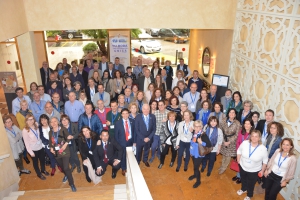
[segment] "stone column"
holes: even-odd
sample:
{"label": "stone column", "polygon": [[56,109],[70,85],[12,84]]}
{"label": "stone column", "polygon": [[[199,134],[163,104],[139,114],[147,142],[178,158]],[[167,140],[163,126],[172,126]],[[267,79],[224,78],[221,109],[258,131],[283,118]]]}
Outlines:
{"label": "stone column", "polygon": [[42,63],[38,63],[38,59],[35,41],[34,34],[34,32],[27,32],[17,37],[17,42],[19,50],[21,63],[22,63],[22,70],[24,75],[25,85],[28,92],[30,89],[30,83],[35,81],[38,85],[42,84],[39,68],[42,66]]}

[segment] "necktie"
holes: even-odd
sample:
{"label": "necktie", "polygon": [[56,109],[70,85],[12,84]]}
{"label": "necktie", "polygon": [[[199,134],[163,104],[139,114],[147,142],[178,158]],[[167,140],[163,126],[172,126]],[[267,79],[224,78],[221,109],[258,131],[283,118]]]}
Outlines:
{"label": "necktie", "polygon": [[129,139],[129,129],[128,122],[126,119],[125,124],[125,131],[126,141],[130,140]]}
{"label": "necktie", "polygon": [[104,142],[104,155],[105,153],[104,163],[108,164],[106,163],[108,163],[107,152],[107,144],[108,143]]}
{"label": "necktie", "polygon": [[147,115],[145,118],[145,122],[147,130],[148,132],[149,124],[149,120],[147,119],[149,119]]}

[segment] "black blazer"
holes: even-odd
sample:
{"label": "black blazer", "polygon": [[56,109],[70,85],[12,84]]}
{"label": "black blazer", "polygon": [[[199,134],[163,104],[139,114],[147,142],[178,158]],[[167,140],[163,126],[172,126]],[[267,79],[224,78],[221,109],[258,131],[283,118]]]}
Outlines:
{"label": "black blazer", "polygon": [[108,62],[106,62],[106,68],[104,69],[102,69],[102,62],[99,62],[99,69],[103,72],[108,69]]}
{"label": "black blazer", "polygon": [[211,100],[212,105],[216,102],[221,102],[220,98],[216,92],[216,94],[214,99],[213,100],[215,101],[212,101],[211,97],[211,93],[208,93],[208,97],[210,101]]}
{"label": "black blazer", "polygon": [[[109,138],[107,145],[107,158],[110,160],[117,159],[121,161],[123,154],[123,149],[114,138]],[[103,141],[101,141],[101,145],[97,145],[95,149],[93,151],[94,161],[95,159],[96,168],[97,168],[101,166],[103,167],[104,165],[104,161],[103,161],[105,157],[104,149],[104,145]]]}
{"label": "black blazer", "polygon": [[110,74],[109,69],[107,69],[102,73],[107,72],[108,72],[110,80],[111,79],[115,78],[114,75],[114,74],[116,70],[113,68],[112,72],[112,76],[110,76]]}
{"label": "black blazer", "polygon": [[146,126],[146,125],[143,118],[143,114],[141,113],[142,114],[138,114],[135,119],[135,125],[136,141],[143,141],[145,137],[146,139],[147,137],[151,140],[155,134],[156,130],[156,119],[155,115],[151,114],[149,114],[149,123],[148,132]]}
{"label": "black blazer", "polygon": [[[82,75],[83,80],[85,85],[81,87],[84,88],[88,85],[88,73],[84,70],[83,70],[81,75]],[[77,72],[79,74],[80,74],[78,70]]]}
{"label": "black blazer", "polygon": [[[237,113],[236,119],[242,124],[243,124],[241,117],[242,117],[243,109],[241,109],[240,112]],[[250,118],[251,120],[252,116],[252,112],[250,111],[247,116],[246,116],[244,120]]]}
{"label": "black blazer", "polygon": [[[122,147],[126,147],[126,143],[125,130],[123,122],[123,119],[121,119],[116,122],[115,123],[115,129],[114,133],[115,139]],[[131,139],[133,142],[134,144],[136,141],[136,135],[134,131],[134,120],[133,120],[129,118],[130,125],[131,129],[131,133],[132,135]]]}
{"label": "black blazer", "polygon": [[[90,150],[87,144],[85,139],[84,138],[84,142],[80,136],[78,139],[78,141],[79,151],[81,155],[83,161],[84,160],[88,158],[93,158],[93,155],[92,157],[90,153],[89,155],[89,151],[92,151],[93,152],[97,145],[97,139],[92,139],[91,149]],[[94,162],[92,161],[91,161],[92,163]]]}
{"label": "black blazer", "polygon": [[262,135],[263,133],[263,132],[266,120],[259,120],[255,129],[260,131],[261,133]]}
{"label": "black blazer", "polygon": [[[141,76],[143,77],[138,78],[137,82],[139,89],[139,90],[144,91],[144,86],[145,76]],[[151,75],[150,77],[151,83],[154,83],[154,79]]]}
{"label": "black blazer", "polygon": [[[90,91],[90,87],[88,85],[85,89],[86,95],[88,100],[94,101],[92,100],[94,99],[91,99]],[[98,92],[96,87],[94,85],[95,93],[96,94]]]}
{"label": "black blazer", "polygon": [[[153,78],[155,78],[154,75],[154,68],[151,69],[151,74]],[[159,66],[158,73],[156,74],[161,75],[161,68]]]}
{"label": "black blazer", "polygon": [[172,84],[173,78],[171,76],[167,76],[166,81],[167,90],[172,90]]}
{"label": "black blazer", "polygon": [[[45,72],[43,68],[44,67],[40,68],[40,74],[41,76],[42,84],[44,87],[46,89],[47,84],[46,86]],[[53,73],[53,70],[50,68],[47,69],[48,73],[47,82],[51,81],[50,80],[50,79],[49,76],[50,78],[50,73]]]}

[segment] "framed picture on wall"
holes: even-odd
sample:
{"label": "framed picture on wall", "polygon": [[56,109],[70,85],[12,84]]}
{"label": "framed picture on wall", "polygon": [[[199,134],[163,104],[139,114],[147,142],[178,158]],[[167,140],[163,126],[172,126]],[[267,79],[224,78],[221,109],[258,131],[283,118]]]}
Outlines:
{"label": "framed picture on wall", "polygon": [[227,89],[229,82],[229,76],[218,74],[213,74],[212,79],[212,84],[222,87],[226,87]]}

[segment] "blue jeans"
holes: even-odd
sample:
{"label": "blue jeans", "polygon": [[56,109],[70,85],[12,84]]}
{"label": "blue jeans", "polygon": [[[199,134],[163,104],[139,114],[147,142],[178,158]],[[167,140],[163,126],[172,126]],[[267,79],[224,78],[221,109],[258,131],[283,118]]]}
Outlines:
{"label": "blue jeans", "polygon": [[206,172],[211,172],[214,166],[214,165],[216,158],[216,152],[212,152],[206,155],[205,156],[202,161],[202,169],[205,169],[207,164],[208,161],[208,171]]}
{"label": "blue jeans", "polygon": [[[51,153],[50,149],[49,149],[46,147],[44,148],[46,153],[50,159],[51,167],[51,168],[55,168],[56,164],[57,163],[53,153]],[[60,167],[62,167],[61,165]]]}
{"label": "blue jeans", "polygon": [[157,156],[159,157],[161,153],[160,150],[160,136],[158,135],[154,135],[153,137],[153,141],[151,147],[151,154],[152,156],[150,157],[154,159],[155,155],[156,148],[157,150]]}
{"label": "blue jeans", "polygon": [[186,155],[184,168],[187,168],[190,158],[190,142],[184,142],[180,141],[179,145],[178,154],[177,165],[177,169],[180,169],[182,161],[182,158],[184,150],[186,151]]}

